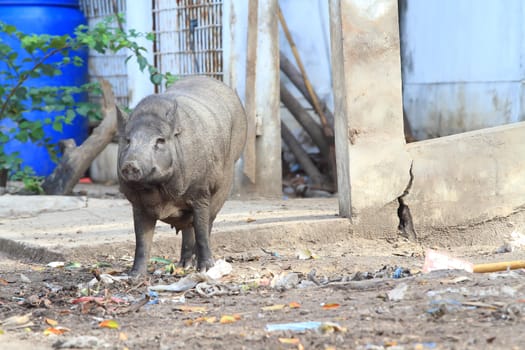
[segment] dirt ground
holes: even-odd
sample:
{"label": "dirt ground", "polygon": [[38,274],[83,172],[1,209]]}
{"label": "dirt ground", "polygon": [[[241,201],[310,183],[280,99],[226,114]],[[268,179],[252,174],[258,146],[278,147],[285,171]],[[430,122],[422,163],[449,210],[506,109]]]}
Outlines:
{"label": "dirt ground", "polygon": [[[425,274],[421,272],[426,248],[401,238],[377,241],[355,238],[326,243],[300,242],[301,249],[307,246],[311,251],[298,250],[298,246],[254,246],[242,252],[231,252],[227,236],[223,234],[221,244],[214,246],[214,256],[231,263],[232,271],[214,284],[212,280],[183,292],[151,292],[148,287],[174,283],[193,273],[175,268],[169,262],[178,260],[178,250],[152,261],[148,276],[105,283],[106,274],[119,277],[131,268],[130,256],[116,256],[104,254],[81,254],[76,264],[57,267],[0,257],[0,348],[5,349],[91,348],[96,349],[434,349],[525,349],[525,335],[522,331],[525,314],[525,272],[521,270],[476,274],[458,270],[437,271]],[[496,253],[496,246],[441,248],[449,254],[477,263],[525,259],[525,251],[518,248],[506,253]],[[95,276],[102,280],[87,287]]]}
{"label": "dirt ground", "polygon": [[[88,348],[131,349],[343,349],[521,349],[525,343],[525,334],[521,332],[525,306],[525,276],[522,270],[485,274],[473,274],[456,270],[420,274],[423,257],[422,249],[402,240],[390,243],[361,240],[351,240],[312,248],[317,259],[300,260],[292,249],[265,247],[266,253],[259,250],[224,257],[233,267],[232,273],[222,278],[214,296],[202,295],[192,289],[183,293],[160,292],[154,303],[142,305],[149,285],[169,284],[181,279],[180,275],[167,273],[162,263],[151,267],[160,271],[138,279],[93,287],[90,294],[103,297],[98,301],[78,302],[85,284],[93,279],[92,265],[105,262],[98,272],[119,274],[129,268],[130,263],[117,258],[101,257],[81,262],[81,268],[56,268],[3,259],[0,268],[0,319],[5,321],[9,317],[27,315],[19,324],[2,324],[2,349],[44,349],[59,347],[69,340],[78,346],[92,337]],[[525,259],[524,253],[516,252],[495,255],[490,247],[466,249],[450,252],[465,258],[473,257],[485,261]],[[326,323],[321,329],[268,331],[268,325],[309,321]],[[288,285],[273,285],[281,276],[299,277]],[[53,325],[56,330],[66,326],[67,330],[63,335],[44,335]],[[103,320],[116,320],[119,329],[99,327]],[[402,267],[401,279],[392,278],[396,267]]]}

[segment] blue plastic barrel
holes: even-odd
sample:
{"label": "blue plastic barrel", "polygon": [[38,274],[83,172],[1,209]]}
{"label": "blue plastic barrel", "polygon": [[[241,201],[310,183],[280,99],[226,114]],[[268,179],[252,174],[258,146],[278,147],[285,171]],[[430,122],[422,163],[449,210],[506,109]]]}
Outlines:
{"label": "blue plastic barrel", "polygon": [[[72,35],[76,27],[81,24],[87,24],[86,19],[80,9],[78,0],[0,0],[0,20],[8,24],[13,25],[20,31],[29,34]],[[56,165],[51,159],[46,148],[30,142],[23,143],[13,138],[4,147],[5,153],[19,152],[22,162],[22,167],[30,165],[38,176],[47,176],[53,171]],[[85,63],[83,67],[77,67],[71,64],[64,68],[62,75],[51,77],[42,77],[31,80],[30,85],[35,86],[79,86],[88,82],[88,67],[87,63],[88,49],[73,53],[82,58]],[[44,126],[45,136],[51,138],[51,142],[56,144],[63,139],[73,138],[79,146],[86,138],[88,133],[88,119],[77,115],[71,125],[64,125],[62,132],[57,132],[50,126]],[[27,113],[24,117],[30,120],[37,120],[62,115],[56,112],[50,113],[36,111]],[[13,44],[13,50],[18,51],[20,60],[27,56],[24,50],[18,46]],[[0,120],[0,129],[7,130],[12,121]],[[74,97],[78,101],[87,99],[86,95]]]}

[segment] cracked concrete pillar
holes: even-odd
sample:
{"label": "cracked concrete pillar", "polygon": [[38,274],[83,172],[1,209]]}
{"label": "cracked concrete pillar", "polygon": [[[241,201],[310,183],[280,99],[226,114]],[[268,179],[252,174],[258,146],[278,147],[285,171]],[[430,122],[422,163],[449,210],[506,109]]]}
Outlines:
{"label": "cracked concrete pillar", "polygon": [[402,90],[397,0],[330,0],[332,69],[335,104],[335,128],[340,214],[350,218],[357,230],[366,235],[372,237],[397,234],[399,198],[404,195],[410,180],[411,160],[406,150],[403,127]]}

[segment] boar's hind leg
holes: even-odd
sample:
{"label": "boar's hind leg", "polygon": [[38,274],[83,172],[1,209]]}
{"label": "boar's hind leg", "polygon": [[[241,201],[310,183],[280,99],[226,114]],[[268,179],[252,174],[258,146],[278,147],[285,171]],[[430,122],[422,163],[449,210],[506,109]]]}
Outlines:
{"label": "boar's hind leg", "polygon": [[182,230],[181,258],[178,265],[184,268],[190,268],[193,264],[193,257],[195,253],[196,255],[195,248],[195,236],[193,227],[189,227]]}
{"label": "boar's hind leg", "polygon": [[199,271],[205,271],[213,266],[214,262],[209,245],[210,227],[210,216],[209,201],[206,202],[194,207],[194,212],[193,225],[195,230],[195,234],[197,262],[197,267]]}
{"label": "boar's hind leg", "polygon": [[135,235],[136,237],[136,244],[134,261],[131,273],[132,275],[136,275],[145,273],[147,269],[147,264],[149,260],[153,237],[156,219],[143,214],[139,209],[134,208],[133,211]]}

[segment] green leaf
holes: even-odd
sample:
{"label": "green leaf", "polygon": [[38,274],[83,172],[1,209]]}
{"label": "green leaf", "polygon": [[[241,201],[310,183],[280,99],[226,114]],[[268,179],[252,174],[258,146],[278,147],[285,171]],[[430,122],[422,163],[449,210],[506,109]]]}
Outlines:
{"label": "green leaf", "polygon": [[79,262],[71,262],[65,265],[65,269],[69,269],[69,270],[81,268],[81,263]]}
{"label": "green leaf", "polygon": [[10,138],[8,135],[1,132],[0,133],[0,144],[4,144],[8,142]]}
{"label": "green leaf", "polygon": [[80,104],[76,109],[76,113],[77,113],[82,116],[86,117],[91,110],[92,108],[93,107],[89,104],[83,103],[85,104]]}
{"label": "green leaf", "polygon": [[72,95],[68,94],[64,94],[61,99],[61,101],[64,105],[69,106],[74,104],[75,102]]}
{"label": "green leaf", "polygon": [[16,139],[22,142],[27,142],[29,139],[29,135],[27,131],[25,130],[19,130],[17,134],[15,136]]}
{"label": "green leaf", "polygon": [[6,57],[8,61],[15,61],[18,57],[18,52],[14,51],[13,51],[9,53],[8,53],[7,57]]}
{"label": "green leaf", "polygon": [[52,38],[49,45],[51,48],[58,49],[65,47],[69,37],[68,35],[64,35],[62,36],[56,36]]}
{"label": "green leaf", "polygon": [[73,64],[78,67],[82,66],[84,65],[84,61],[81,57],[77,56],[74,56],[73,59]]}
{"label": "green leaf", "polygon": [[54,66],[50,64],[42,64],[40,67],[43,75],[52,77],[56,75],[55,73],[56,71]]}
{"label": "green leaf", "polygon": [[2,31],[9,35],[14,34],[17,30],[15,26],[6,24],[2,24]]}
{"label": "green leaf", "polygon": [[75,111],[71,109],[69,109],[66,111],[66,115],[65,122],[67,124],[71,124],[73,120],[76,116]]}
{"label": "green leaf", "polygon": [[31,127],[31,139],[35,141],[37,140],[41,140],[45,137],[44,132],[41,121],[36,121]]}
{"label": "green leaf", "polygon": [[30,129],[31,127],[31,122],[27,121],[28,120],[23,120],[23,121],[18,123],[19,128],[25,130]]}
{"label": "green leaf", "polygon": [[166,79],[165,87],[167,88],[171,86],[177,79],[177,77],[169,72],[168,71],[165,75],[165,81]]}
{"label": "green leaf", "polygon": [[52,129],[58,132],[63,132],[63,124],[61,119],[58,118],[54,120],[53,122]]}
{"label": "green leaf", "polygon": [[14,96],[19,99],[22,100],[26,99],[27,93],[27,88],[23,86],[20,86],[15,89],[15,91]]}
{"label": "green leaf", "polygon": [[150,78],[151,82],[156,85],[160,85],[162,83],[162,79],[163,79],[162,75],[158,73],[151,75]]}
{"label": "green leaf", "polygon": [[139,68],[142,72],[145,69],[148,64],[147,59],[143,56],[137,56],[137,63],[139,64]]}
{"label": "green leaf", "polygon": [[150,262],[153,262],[163,264],[171,264],[172,262],[173,261],[160,257],[151,257],[150,260]]}
{"label": "green leaf", "polygon": [[151,33],[147,33],[146,35],[146,39],[150,41],[154,41],[155,39],[155,34],[150,32]]}

